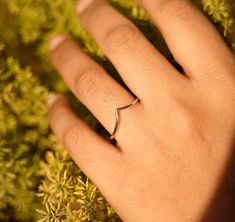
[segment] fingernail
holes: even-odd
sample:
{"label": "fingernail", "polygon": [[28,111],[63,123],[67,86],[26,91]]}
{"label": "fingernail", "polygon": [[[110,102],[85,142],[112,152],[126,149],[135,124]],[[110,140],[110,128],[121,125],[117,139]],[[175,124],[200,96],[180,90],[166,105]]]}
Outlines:
{"label": "fingernail", "polygon": [[55,49],[65,40],[67,36],[65,35],[61,35],[53,37],[49,43],[49,48],[51,51]]}
{"label": "fingernail", "polygon": [[77,9],[78,14],[80,14],[84,12],[94,0],[80,0],[78,4]]}
{"label": "fingernail", "polygon": [[50,107],[53,105],[58,98],[60,96],[57,94],[53,93],[51,94],[50,94],[47,100],[47,106]]}

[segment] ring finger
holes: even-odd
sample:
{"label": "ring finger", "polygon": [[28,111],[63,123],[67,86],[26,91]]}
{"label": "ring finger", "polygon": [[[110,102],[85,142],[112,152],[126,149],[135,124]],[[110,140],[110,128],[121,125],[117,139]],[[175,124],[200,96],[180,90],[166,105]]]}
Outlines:
{"label": "ring finger", "polygon": [[[104,69],[93,60],[85,53],[81,49],[73,39],[65,35],[54,38],[51,44],[51,55],[52,61],[56,68],[60,73],[65,81],[68,85],[73,93],[80,99],[110,133],[113,131],[115,124],[115,109],[123,106],[129,103],[133,102],[134,98],[131,94],[106,73]],[[125,138],[131,130],[130,127],[133,126],[133,122],[140,106],[136,104],[135,111],[128,115],[128,110],[125,110],[125,116],[122,112],[122,119],[127,127],[122,127],[122,129],[117,132],[116,139],[122,147],[122,141],[126,140]]]}

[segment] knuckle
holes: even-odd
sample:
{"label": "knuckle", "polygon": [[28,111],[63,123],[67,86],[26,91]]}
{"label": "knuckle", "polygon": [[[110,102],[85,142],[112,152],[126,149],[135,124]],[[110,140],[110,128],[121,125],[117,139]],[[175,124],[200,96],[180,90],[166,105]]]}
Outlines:
{"label": "knuckle", "polygon": [[67,114],[67,107],[63,106],[59,107],[57,107],[50,111],[50,121],[52,125],[56,127],[57,125],[58,124],[59,124],[61,119]]}
{"label": "knuckle", "polygon": [[140,32],[137,28],[132,25],[128,24],[121,24],[108,31],[104,38],[105,40],[105,47],[109,50],[113,52],[115,52],[118,50],[123,49],[127,52],[132,49],[137,44],[138,44],[140,37]]}
{"label": "knuckle", "polygon": [[[110,6],[104,1],[95,1],[95,4],[87,10],[84,11],[84,13],[82,13],[81,18],[88,26],[90,26],[95,23],[103,22],[102,19],[103,19],[103,15],[108,14],[108,13],[110,10]],[[85,18],[84,16],[85,14]]]}
{"label": "knuckle", "polygon": [[67,129],[64,133],[62,137],[63,144],[68,148],[75,147],[77,146],[79,142],[81,137],[82,137],[83,132],[82,128],[77,125],[75,125]]}
{"label": "knuckle", "polygon": [[157,4],[155,8],[159,15],[166,17],[169,19],[175,19],[183,21],[187,21],[190,19],[191,21],[193,14],[191,9],[193,7],[189,0],[164,0]]}
{"label": "knuckle", "polygon": [[177,121],[176,119],[174,128],[176,134],[181,141],[185,141],[187,144],[189,141],[189,137],[193,141],[197,141],[197,144],[207,144],[207,129],[206,131],[207,125],[206,118],[208,117],[207,113],[203,111],[203,107],[197,107],[193,105],[189,105],[188,108],[186,104],[186,107],[181,107],[179,111],[176,114]]}
{"label": "knuckle", "polygon": [[198,127],[200,127],[200,120],[199,113],[200,107],[197,107],[197,106],[186,99],[182,98],[181,98],[177,97],[173,97],[173,103],[175,107],[175,111],[173,116],[172,116],[174,125],[173,127],[176,134],[184,137],[184,136],[193,134]]}
{"label": "knuckle", "polygon": [[102,81],[102,76],[101,72],[102,72],[100,68],[89,68],[82,72],[83,73],[78,74],[77,81],[76,79],[74,88],[76,95],[84,97],[84,96],[86,97],[92,95],[96,92]]}
{"label": "knuckle", "polygon": [[52,58],[54,62],[55,60],[55,63],[59,65],[63,64],[67,64],[71,59],[73,55],[72,56],[71,50],[66,50],[68,49],[72,47],[73,47],[71,42],[71,40],[67,39],[62,43],[63,44],[52,52]]}

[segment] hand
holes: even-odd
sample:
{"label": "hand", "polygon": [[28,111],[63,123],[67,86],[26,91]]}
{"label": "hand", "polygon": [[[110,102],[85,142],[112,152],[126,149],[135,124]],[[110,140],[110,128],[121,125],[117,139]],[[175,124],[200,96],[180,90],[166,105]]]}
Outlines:
{"label": "hand", "polygon": [[[78,15],[85,28],[89,31],[103,51],[112,62],[129,88],[140,100],[136,105],[121,112],[121,119],[119,128],[115,137],[119,145],[118,148],[112,145],[93,131],[72,110],[66,99],[62,95],[50,98],[50,123],[57,136],[61,140],[76,163],[94,182],[122,219],[129,222],[152,221],[173,222],[196,221],[200,220],[216,191],[232,151],[235,122],[235,64],[233,56],[220,36],[203,14],[188,1],[176,0],[171,1],[161,0],[141,0],[141,4],[149,13],[162,33],[174,57],[184,69],[184,75],[179,73],[167,60],[143,35],[132,23],[103,0],[81,0],[78,9]],[[74,40],[65,35],[54,38],[51,43],[51,56],[53,63],[73,92],[91,111],[111,134],[115,124],[115,109],[133,102],[135,98],[105,72],[103,68],[82,51]]]}

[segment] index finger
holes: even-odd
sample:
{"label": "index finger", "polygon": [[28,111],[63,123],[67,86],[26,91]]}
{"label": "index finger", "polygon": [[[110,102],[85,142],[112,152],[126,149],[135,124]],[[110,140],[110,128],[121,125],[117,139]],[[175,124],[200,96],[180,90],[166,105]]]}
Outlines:
{"label": "index finger", "polygon": [[[195,7],[191,1],[187,0],[137,0],[138,3],[146,9],[162,33],[169,47],[175,58],[183,67],[186,73],[191,77],[197,79],[211,79],[220,77],[225,74],[218,67],[214,68],[216,63],[222,66],[225,70],[229,67],[234,69],[234,59],[224,41],[215,28],[205,16]],[[230,71],[227,73],[234,73]]]}

